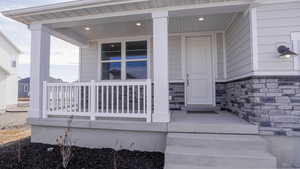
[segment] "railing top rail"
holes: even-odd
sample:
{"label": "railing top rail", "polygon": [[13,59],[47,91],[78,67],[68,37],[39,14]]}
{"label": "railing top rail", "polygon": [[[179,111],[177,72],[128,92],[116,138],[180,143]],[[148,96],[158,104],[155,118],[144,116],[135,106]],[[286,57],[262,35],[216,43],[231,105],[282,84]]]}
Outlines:
{"label": "railing top rail", "polygon": [[91,84],[90,82],[82,82],[76,83],[78,82],[74,83],[53,83],[49,82],[51,83],[47,83],[47,86],[87,86]]}
{"label": "railing top rail", "polygon": [[[93,80],[93,83],[95,83],[95,85],[102,85],[106,86],[115,85],[144,85],[148,83],[151,83],[151,81],[150,79],[146,79],[144,80],[134,80],[114,81],[106,81],[94,82]],[[92,82],[80,82],[64,83],[56,83],[46,82],[47,86],[87,86],[91,84]]]}

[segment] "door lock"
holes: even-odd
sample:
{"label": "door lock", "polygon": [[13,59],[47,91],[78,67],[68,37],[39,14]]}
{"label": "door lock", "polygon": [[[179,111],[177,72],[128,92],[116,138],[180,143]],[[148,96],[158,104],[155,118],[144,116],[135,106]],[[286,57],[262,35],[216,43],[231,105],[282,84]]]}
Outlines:
{"label": "door lock", "polygon": [[186,74],[186,85],[189,86],[189,74]]}

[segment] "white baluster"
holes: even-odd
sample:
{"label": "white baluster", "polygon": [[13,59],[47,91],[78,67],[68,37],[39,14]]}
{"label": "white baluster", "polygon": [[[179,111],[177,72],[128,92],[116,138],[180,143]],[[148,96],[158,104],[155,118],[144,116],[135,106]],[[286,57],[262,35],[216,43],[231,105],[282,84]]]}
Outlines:
{"label": "white baluster", "polygon": [[132,113],[135,113],[135,85],[132,85]]}
{"label": "white baluster", "polygon": [[116,109],[116,113],[119,113],[119,87],[117,84],[116,89],[116,104],[117,102]]}
{"label": "white baluster", "polygon": [[124,113],[124,96],[125,98],[124,93],[124,85],[122,85],[122,96],[121,94],[122,100],[122,109],[121,113]]}
{"label": "white baluster", "polygon": [[136,113],[140,113],[140,85],[137,86],[138,88],[137,87],[138,91],[138,99],[137,97],[138,101],[138,112]]}
{"label": "white baluster", "polygon": [[112,84],[111,89],[111,113],[114,113],[114,87]]}
{"label": "white baluster", "polygon": [[104,113],[104,87],[105,86],[101,85],[101,113]]}
{"label": "white baluster", "polygon": [[110,112],[109,111],[108,107],[109,108],[108,106],[110,105],[108,104],[109,102],[109,86],[106,86],[106,113]]}

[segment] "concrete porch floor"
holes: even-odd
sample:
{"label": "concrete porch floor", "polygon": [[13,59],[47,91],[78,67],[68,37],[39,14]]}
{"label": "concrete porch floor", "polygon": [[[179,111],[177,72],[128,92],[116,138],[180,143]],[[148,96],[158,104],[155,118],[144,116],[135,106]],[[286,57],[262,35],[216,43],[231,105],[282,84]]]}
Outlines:
{"label": "concrete porch floor", "polygon": [[177,132],[198,133],[231,134],[258,134],[258,126],[251,124],[235,115],[225,111],[219,111],[215,114],[211,113],[199,112],[188,113],[185,111],[171,111],[171,121],[168,125],[168,132],[172,132],[177,133]]}

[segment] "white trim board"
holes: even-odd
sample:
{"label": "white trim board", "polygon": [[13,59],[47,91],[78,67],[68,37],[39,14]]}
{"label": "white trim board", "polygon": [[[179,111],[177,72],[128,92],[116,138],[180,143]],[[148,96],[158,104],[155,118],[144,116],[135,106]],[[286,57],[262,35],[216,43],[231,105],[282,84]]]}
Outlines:
{"label": "white trim board", "polygon": [[242,75],[231,78],[224,80],[218,80],[215,82],[224,83],[237,80],[246,78],[254,76],[277,76],[275,77],[282,76],[300,76],[300,71],[255,71],[257,72],[252,72],[246,73]]}
{"label": "white trim board", "polygon": [[257,23],[257,15],[256,8],[251,8],[250,11],[249,15],[250,29],[251,48],[252,62],[252,66],[253,71],[259,70],[258,69],[258,40]]}
{"label": "white trim board", "polygon": [[291,34],[291,38],[294,52],[296,52],[298,55],[293,57],[294,63],[294,70],[300,70],[300,60],[299,56],[300,56],[300,51],[299,47],[300,43],[300,32],[294,32]]}

